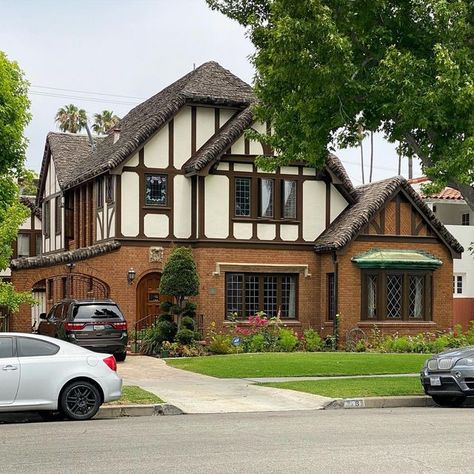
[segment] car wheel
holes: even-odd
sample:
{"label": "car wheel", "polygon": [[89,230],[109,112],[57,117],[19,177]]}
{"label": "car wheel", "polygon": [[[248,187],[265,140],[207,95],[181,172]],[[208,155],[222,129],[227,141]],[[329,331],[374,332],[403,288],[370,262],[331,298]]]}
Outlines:
{"label": "car wheel", "polygon": [[95,416],[101,404],[101,397],[97,388],[92,384],[86,381],[76,381],[67,385],[60,395],[60,406],[63,413],[71,420],[87,420]]}
{"label": "car wheel", "polygon": [[442,407],[457,407],[461,406],[464,402],[466,398],[465,396],[461,396],[433,395],[432,398],[434,402],[438,405]]}
{"label": "car wheel", "polygon": [[121,353],[118,353],[114,354],[114,356],[117,362],[121,362],[125,361],[127,353],[125,352]]}

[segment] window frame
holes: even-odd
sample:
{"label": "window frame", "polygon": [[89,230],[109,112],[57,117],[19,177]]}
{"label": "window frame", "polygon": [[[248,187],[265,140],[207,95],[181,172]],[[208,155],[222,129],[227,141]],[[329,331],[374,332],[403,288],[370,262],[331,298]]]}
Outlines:
{"label": "window frame", "polygon": [[[298,181],[293,179],[281,178],[281,214],[280,218],[283,220],[293,221],[297,219],[298,211]],[[294,215],[290,216],[286,216],[285,197],[285,187],[286,183],[290,183],[294,184],[295,188],[294,207]]]}
{"label": "window frame", "polygon": [[56,196],[55,201],[55,234],[57,235],[61,234],[62,230],[62,215],[61,208],[62,210],[61,196]]}
{"label": "window frame", "polygon": [[[263,311],[265,306],[264,300],[265,298],[265,277],[277,277],[276,297],[276,301],[275,305],[277,309],[277,314],[273,315],[268,315],[269,318],[276,317],[280,310],[280,319],[287,321],[298,321],[299,295],[299,273],[281,273],[241,272],[226,272],[224,277],[225,305],[225,320],[232,320],[231,313],[229,306],[228,281],[230,276],[238,275],[242,277],[242,288],[240,297],[241,299],[240,305],[242,309],[241,315],[236,316],[238,320],[245,321],[249,317],[255,314],[247,314],[247,295],[246,291],[247,283],[246,277],[258,277],[258,290],[259,296],[258,309]],[[281,314],[281,310],[283,305],[283,282],[286,277],[294,278],[294,312],[294,316],[286,316]]]}
{"label": "window frame", "polygon": [[44,223],[43,227],[43,231],[45,238],[49,238],[51,233],[51,202],[52,201],[48,200],[44,202],[43,207],[43,219]]}
{"label": "window frame", "polygon": [[336,287],[335,272],[327,272],[326,275],[326,284],[327,306],[327,312],[326,316],[328,321],[332,322],[335,320],[336,312]]}
{"label": "window frame", "polygon": [[105,180],[105,200],[107,204],[111,204],[114,203],[115,199],[114,186],[114,179],[113,175],[108,174],[110,175],[106,175]]}
{"label": "window frame", "polygon": [[[168,173],[144,173],[144,191],[143,189],[144,196],[144,206],[154,208],[168,208],[170,204],[170,198],[169,194],[170,186],[170,181]],[[147,201],[147,193],[148,177],[160,177],[165,178],[165,201],[163,204],[159,203],[151,203]]]}
{"label": "window frame", "polygon": [[[432,320],[432,291],[433,287],[432,276],[432,271],[426,270],[369,269],[363,269],[361,272],[361,311],[360,320],[364,322],[380,322],[407,323]],[[387,277],[391,275],[402,275],[401,312],[400,317],[394,318],[387,317]],[[423,276],[423,314],[421,318],[417,318],[409,317],[409,285],[411,276]],[[377,275],[376,292],[376,306],[375,317],[371,318],[368,317],[368,282],[369,276]]]}
{"label": "window frame", "polygon": [[470,214],[469,212],[467,213],[462,213],[461,218],[461,225],[465,226],[469,226],[470,224]]}
{"label": "window frame", "polygon": [[[464,286],[464,275],[462,274],[453,274],[453,295],[461,295],[463,294]],[[460,289],[461,291],[458,290]]]}
{"label": "window frame", "polygon": [[[241,219],[252,218],[252,207],[253,203],[252,188],[252,178],[247,176],[234,176],[234,204],[233,209],[234,213],[234,217]],[[237,214],[237,180],[243,180],[248,181],[249,185],[248,189],[249,197],[248,195],[249,205],[249,214]]]}
{"label": "window frame", "polygon": [[[275,184],[275,178],[270,178],[264,177],[258,179],[258,218],[263,219],[276,219],[276,215],[275,202],[276,202],[275,195],[276,188]],[[272,183],[271,192],[271,215],[263,215],[262,205],[263,195],[263,181],[267,181]]]}
{"label": "window frame", "polygon": [[[31,253],[31,238],[32,234],[31,233],[21,232],[21,229],[18,233],[16,241],[16,254],[17,258],[28,257],[32,256]],[[24,238],[28,239],[27,240],[27,245],[28,253],[29,254],[25,255],[20,254],[20,240]]]}
{"label": "window frame", "polygon": [[97,178],[96,185],[96,205],[97,209],[102,209],[104,206],[104,181],[103,176],[101,176]]}

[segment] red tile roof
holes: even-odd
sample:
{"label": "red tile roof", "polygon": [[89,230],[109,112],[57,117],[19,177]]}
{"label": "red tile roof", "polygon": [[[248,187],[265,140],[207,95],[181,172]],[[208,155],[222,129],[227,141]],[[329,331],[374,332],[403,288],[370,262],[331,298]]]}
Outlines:
{"label": "red tile roof", "polygon": [[[453,200],[464,200],[461,194],[459,191],[449,187],[445,187],[444,189],[437,193],[428,195],[424,194],[421,190],[418,191],[422,198],[438,199]],[[430,180],[426,177],[418,177],[420,178],[415,178],[408,180],[408,183],[412,185],[415,184],[427,183]]]}

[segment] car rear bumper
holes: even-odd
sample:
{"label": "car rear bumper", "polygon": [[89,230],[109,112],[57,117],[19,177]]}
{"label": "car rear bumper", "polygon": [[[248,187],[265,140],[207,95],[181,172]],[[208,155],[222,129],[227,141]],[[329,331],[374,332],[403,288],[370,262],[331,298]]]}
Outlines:
{"label": "car rear bumper", "polygon": [[122,379],[115,371],[110,371],[109,375],[101,378],[100,383],[103,391],[104,397],[104,403],[117,400],[121,398],[122,392]]}
{"label": "car rear bumper", "polygon": [[108,339],[91,338],[83,339],[77,338],[74,334],[70,334],[67,339],[69,343],[70,342],[79,346],[95,352],[104,353],[122,353],[126,351],[128,340],[128,336],[123,336],[119,338]]}

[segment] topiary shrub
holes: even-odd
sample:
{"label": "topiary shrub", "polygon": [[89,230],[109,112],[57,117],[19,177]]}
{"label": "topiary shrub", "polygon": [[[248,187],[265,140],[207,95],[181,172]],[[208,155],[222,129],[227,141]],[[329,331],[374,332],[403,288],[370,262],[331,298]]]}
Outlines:
{"label": "topiary shrub", "polygon": [[186,345],[190,344],[196,339],[196,335],[194,331],[190,329],[184,328],[182,328],[176,333],[175,340],[181,344]]}
{"label": "topiary shrub", "polygon": [[190,329],[188,330],[194,331],[195,327],[195,323],[193,318],[189,316],[183,316],[182,320],[181,321],[181,327],[185,329]]}

